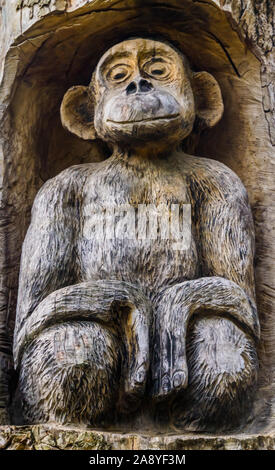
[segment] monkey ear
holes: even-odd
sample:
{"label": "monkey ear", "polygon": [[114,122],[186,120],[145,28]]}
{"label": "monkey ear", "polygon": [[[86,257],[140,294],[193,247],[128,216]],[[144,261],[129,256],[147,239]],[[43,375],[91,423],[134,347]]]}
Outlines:
{"label": "monkey ear", "polygon": [[210,127],[214,126],[221,118],[223,113],[224,108],[222,96],[219,84],[214,77],[210,74],[206,72],[199,72],[193,74],[192,86],[194,94],[196,109],[196,115],[199,127],[201,128]]}
{"label": "monkey ear", "polygon": [[94,105],[88,87],[84,86],[72,86],[66,93],[63,98],[60,110],[61,119],[63,127],[72,133],[85,140],[92,140],[96,138],[96,133],[94,127]]}

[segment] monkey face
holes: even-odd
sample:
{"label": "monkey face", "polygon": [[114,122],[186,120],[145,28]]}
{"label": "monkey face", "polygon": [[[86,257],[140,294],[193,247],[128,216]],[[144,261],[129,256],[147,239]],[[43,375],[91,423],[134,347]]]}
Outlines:
{"label": "monkey face", "polygon": [[195,118],[200,129],[214,126],[221,118],[223,111],[223,102],[219,85],[213,76],[206,72],[192,73],[184,56],[166,43],[148,39],[130,39],[114,46],[105,53],[99,62],[89,86],[74,86],[66,92],[61,105],[61,119],[64,127],[82,139],[91,140],[99,137],[106,142],[130,148],[136,145],[145,149],[154,147],[160,151],[175,145],[189,135],[192,130]]}
{"label": "monkey face", "polygon": [[180,141],[191,132],[195,117],[194,99],[188,71],[184,65],[184,58],[169,45],[157,41],[141,39],[131,39],[118,44],[106,52],[98,64],[94,78],[95,102],[95,128],[97,135],[103,139],[112,142],[133,142],[157,139],[159,144],[162,140],[171,146],[171,139],[175,143]]}

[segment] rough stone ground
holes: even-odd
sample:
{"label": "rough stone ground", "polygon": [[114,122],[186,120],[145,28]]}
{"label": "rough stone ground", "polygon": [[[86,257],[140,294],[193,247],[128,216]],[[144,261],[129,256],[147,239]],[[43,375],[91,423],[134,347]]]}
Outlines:
{"label": "rough stone ground", "polygon": [[36,425],[32,426],[0,426],[0,449],[3,450],[275,450],[275,433],[246,435],[207,435],[203,434],[197,435],[187,434],[183,435],[179,434],[117,433],[95,430],[60,427],[45,425]]}

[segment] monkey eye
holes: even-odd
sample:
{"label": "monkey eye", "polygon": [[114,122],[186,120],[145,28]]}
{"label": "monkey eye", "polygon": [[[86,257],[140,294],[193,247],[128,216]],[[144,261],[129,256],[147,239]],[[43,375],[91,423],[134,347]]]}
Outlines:
{"label": "monkey eye", "polygon": [[146,74],[153,78],[161,80],[167,79],[170,75],[171,71],[169,66],[170,65],[162,61],[161,59],[152,59],[143,66],[143,68]]}
{"label": "monkey eye", "polygon": [[107,74],[107,79],[110,81],[118,83],[122,82],[128,78],[130,74],[129,66],[128,68],[127,65],[122,65],[121,64],[114,66]]}
{"label": "monkey eye", "polygon": [[166,72],[164,70],[160,69],[152,69],[151,72],[152,75],[162,75]]}

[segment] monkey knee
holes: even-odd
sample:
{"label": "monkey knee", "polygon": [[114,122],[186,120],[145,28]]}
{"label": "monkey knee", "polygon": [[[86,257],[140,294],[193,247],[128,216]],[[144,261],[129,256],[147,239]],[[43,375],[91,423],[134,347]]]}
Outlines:
{"label": "monkey knee", "polygon": [[71,322],[52,327],[46,330],[28,346],[23,356],[19,380],[19,386],[23,401],[23,412],[26,419],[30,422],[43,422],[48,421],[89,423],[108,410],[115,398],[118,387],[120,364],[120,351],[119,344],[115,336],[101,326],[91,322]]}
{"label": "monkey knee", "polygon": [[216,403],[219,407],[230,404],[234,401],[240,401],[242,397],[248,396],[253,391],[257,375],[258,364],[256,351],[253,340],[232,322],[224,318],[214,317],[210,318],[202,318],[194,324],[190,337],[187,349],[189,370],[189,382],[192,393],[199,402],[211,406]]}

